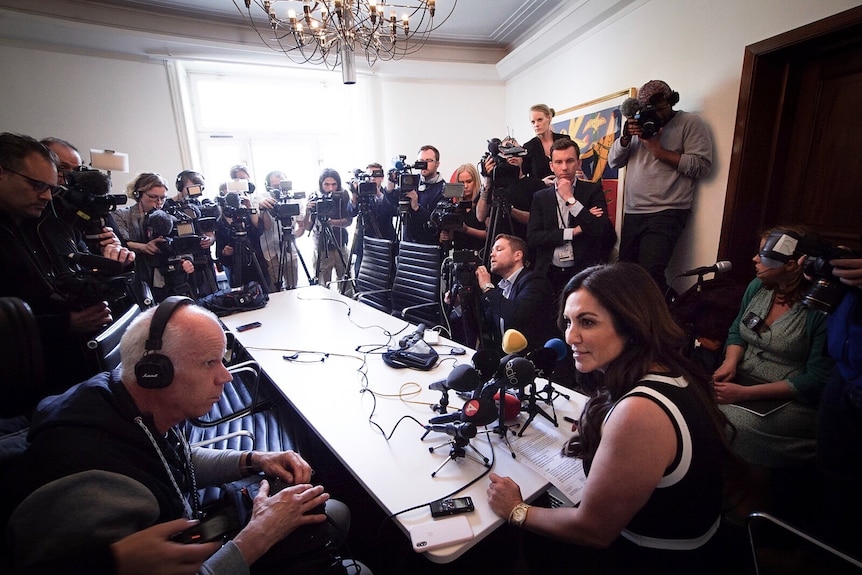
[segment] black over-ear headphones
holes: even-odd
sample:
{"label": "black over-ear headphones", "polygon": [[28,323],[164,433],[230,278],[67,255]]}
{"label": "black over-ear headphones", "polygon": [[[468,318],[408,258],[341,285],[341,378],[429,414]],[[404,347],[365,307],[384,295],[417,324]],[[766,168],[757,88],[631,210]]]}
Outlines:
{"label": "black over-ear headphones", "polygon": [[669,105],[673,106],[677,104],[680,100],[680,96],[678,92],[672,90],[671,93],[666,99]]}
{"label": "black over-ear headphones", "polygon": [[170,358],[158,352],[162,349],[162,338],[168,321],[175,311],[182,306],[196,303],[191,298],[184,296],[170,296],[159,305],[152,318],[148,338],[145,345],[145,354],[137,363],[134,369],[138,385],[148,389],[161,389],[170,385],[174,375],[174,368]]}
{"label": "black over-ear headphones", "polygon": [[200,176],[199,172],[192,170],[184,170],[178,174],[175,183],[176,188],[178,192],[183,192],[183,183],[185,179],[191,179],[194,175]]}

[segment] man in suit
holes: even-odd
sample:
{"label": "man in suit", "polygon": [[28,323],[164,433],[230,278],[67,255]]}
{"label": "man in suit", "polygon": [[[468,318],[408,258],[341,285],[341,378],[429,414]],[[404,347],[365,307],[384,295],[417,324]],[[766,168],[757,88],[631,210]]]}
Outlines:
{"label": "man in suit", "polygon": [[576,179],[576,174],[580,167],[580,151],[576,143],[569,139],[558,139],[551,146],[551,168],[556,178],[554,185],[536,193],[533,198],[527,230],[528,245],[536,252],[536,271],[546,274],[552,285],[555,297],[561,293],[566,283],[573,275],[589,266],[608,261],[617,236],[607,214],[607,204],[601,185]]}
{"label": "man in suit", "polygon": [[[482,292],[480,303],[492,334],[491,339],[497,347],[502,346],[502,334],[509,329],[516,329],[524,335],[528,343],[527,351],[543,346],[546,341],[559,335],[555,325],[556,307],[551,303],[552,295],[551,285],[543,274],[526,269],[527,244],[520,237],[500,233],[495,239],[490,255],[490,271],[482,265],[477,268],[476,276]],[[491,280],[491,272],[503,278],[495,285]]]}

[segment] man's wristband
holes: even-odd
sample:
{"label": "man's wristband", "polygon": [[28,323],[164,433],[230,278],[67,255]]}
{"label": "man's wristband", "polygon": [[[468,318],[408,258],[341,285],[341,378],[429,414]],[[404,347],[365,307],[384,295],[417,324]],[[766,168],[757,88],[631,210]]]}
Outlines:
{"label": "man's wristband", "polygon": [[252,459],[254,452],[250,451],[246,453],[244,459],[244,464],[242,467],[242,472],[243,476],[249,476],[259,472],[259,470],[255,466]]}

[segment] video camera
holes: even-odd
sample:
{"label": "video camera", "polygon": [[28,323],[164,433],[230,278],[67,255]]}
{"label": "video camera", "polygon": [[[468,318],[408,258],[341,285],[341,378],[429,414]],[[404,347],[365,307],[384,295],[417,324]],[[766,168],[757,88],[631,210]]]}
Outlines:
{"label": "video camera", "polygon": [[378,189],[377,183],[373,179],[384,176],[382,169],[376,169],[370,174],[363,170],[359,169],[353,170],[354,178],[350,183],[351,188],[358,194],[360,204],[364,201],[368,201],[376,196]]}
{"label": "video camera", "polygon": [[834,246],[827,242],[823,241],[814,246],[803,249],[807,257],[803,265],[803,273],[811,278],[812,285],[803,296],[802,303],[811,308],[826,314],[832,313],[840,304],[848,287],[833,275],[834,267],[829,262],[836,259],[850,259],[862,257],[862,255],[844,246]]}
{"label": "video camera", "polygon": [[[167,200],[162,209],[176,220],[175,225],[179,230],[179,235],[190,235],[194,234],[201,235],[215,231],[218,212],[214,204],[208,203],[207,207],[212,206],[214,213],[207,212],[204,216],[204,205],[198,201],[196,196],[191,195],[186,199],[181,201]],[[201,186],[189,186],[189,190],[193,187],[199,188]]]}
{"label": "video camera", "polygon": [[278,202],[270,211],[275,219],[279,220],[283,226],[288,227],[292,226],[292,218],[300,215],[301,211],[301,204],[296,200],[305,199],[306,192],[292,192],[292,182],[284,180],[280,182],[278,187],[268,187],[267,189]]}
{"label": "video camera", "polygon": [[446,183],[444,187],[444,200],[439,201],[429,216],[429,220],[425,225],[432,232],[460,230],[464,224],[466,213],[466,206],[459,201],[464,195],[464,185],[459,183]]}
{"label": "video camera", "polygon": [[114,302],[125,297],[134,275],[134,271],[122,271],[127,267],[123,263],[96,255],[75,252],[69,254],[70,266],[69,272],[58,275],[53,281],[53,287],[75,310],[81,310],[103,301]]}
{"label": "video camera", "polygon": [[110,178],[98,170],[82,166],[67,173],[67,184],[58,195],[64,206],[68,208],[68,212],[74,214],[73,224],[81,230],[86,236],[97,236],[106,224],[105,220],[109,213],[116,209],[118,205],[126,204],[128,200],[127,196],[123,194],[109,194],[111,186]]}
{"label": "video camera", "polygon": [[342,217],[340,211],[341,204],[338,197],[334,194],[324,195],[316,193],[311,196],[309,206],[312,216],[321,221],[327,221],[333,218],[338,219]]}
{"label": "video camera", "polygon": [[496,138],[488,139],[488,150],[482,157],[479,163],[482,176],[488,177],[490,175],[487,171],[485,165],[488,159],[493,159],[495,166],[507,165],[509,158],[516,157],[523,157],[528,154],[527,150],[519,145],[511,138],[508,137],[503,140]]}
{"label": "video camera", "polygon": [[217,198],[218,203],[224,217],[231,218],[232,222],[232,226],[237,225],[241,227],[244,224],[249,224],[248,217],[253,214],[257,214],[257,209],[244,206],[241,202],[239,193],[235,191],[229,191],[225,196],[221,196]]}
{"label": "video camera", "polygon": [[451,293],[455,296],[459,295],[464,296],[474,295],[479,289],[478,282],[475,273],[478,267],[483,264],[477,253],[471,250],[454,250],[452,258],[452,282]]}
{"label": "video camera", "polygon": [[628,98],[621,104],[621,113],[627,118],[637,123],[641,129],[641,138],[647,140],[655,136],[663,126],[663,121],[653,104],[642,105],[636,98]]}

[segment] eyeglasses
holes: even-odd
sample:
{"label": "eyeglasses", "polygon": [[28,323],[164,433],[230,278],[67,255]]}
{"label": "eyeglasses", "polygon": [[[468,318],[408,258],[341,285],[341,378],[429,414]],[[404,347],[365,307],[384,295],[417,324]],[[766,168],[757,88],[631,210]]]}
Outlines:
{"label": "eyeglasses", "polygon": [[147,193],[143,194],[148,198],[154,202],[161,203],[165,202],[166,200],[166,196],[160,195],[156,195]]}
{"label": "eyeglasses", "polygon": [[28,183],[37,194],[42,194],[45,190],[50,190],[51,194],[55,195],[62,189],[58,186],[52,185],[40,180],[32,178],[16,171],[5,167],[1,168],[20,177],[27,181]]}

